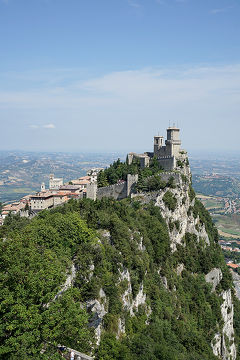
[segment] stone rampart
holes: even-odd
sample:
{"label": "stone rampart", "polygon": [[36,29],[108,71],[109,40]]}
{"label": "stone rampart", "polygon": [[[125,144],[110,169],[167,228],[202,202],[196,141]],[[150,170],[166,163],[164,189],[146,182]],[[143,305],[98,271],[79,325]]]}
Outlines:
{"label": "stone rampart", "polygon": [[158,174],[164,182],[168,182],[171,177],[173,177],[176,185],[180,184],[181,182],[181,174],[177,172],[173,172],[169,171],[170,172],[166,172],[160,173]]}
{"label": "stone rampart", "polygon": [[97,191],[96,198],[99,200],[103,198],[104,197],[111,197],[115,199],[115,200],[119,200],[123,199],[127,197],[127,183],[125,180],[123,183],[111,185],[110,186],[98,188]]}
{"label": "stone rampart", "polygon": [[[127,197],[132,193],[134,189],[134,185],[138,180],[138,175],[134,175],[128,174],[127,177],[127,181],[122,181],[121,183],[99,188],[96,189],[96,194],[95,199],[101,199],[104,197],[111,197],[117,200],[119,200],[123,199]],[[91,193],[87,193],[87,197],[92,197],[90,198],[94,199],[92,191]]]}

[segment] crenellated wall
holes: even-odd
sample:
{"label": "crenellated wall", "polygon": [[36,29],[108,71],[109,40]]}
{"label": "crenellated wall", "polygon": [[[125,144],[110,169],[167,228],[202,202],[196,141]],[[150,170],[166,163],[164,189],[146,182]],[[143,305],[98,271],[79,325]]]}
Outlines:
{"label": "crenellated wall", "polygon": [[127,197],[127,182],[124,181],[123,183],[111,185],[110,186],[98,188],[97,191],[96,198],[100,200],[104,197],[111,197],[117,200],[119,200],[123,199]]}
{"label": "crenellated wall", "polygon": [[127,177],[127,181],[122,181],[121,183],[117,184],[109,185],[111,186],[97,188],[97,187],[96,183],[90,184],[87,187],[87,198],[89,198],[93,200],[97,200],[96,199],[100,200],[104,197],[111,197],[115,199],[116,200],[121,200],[127,197],[133,192],[134,186],[137,183],[138,179],[138,175],[134,175],[128,174]]}

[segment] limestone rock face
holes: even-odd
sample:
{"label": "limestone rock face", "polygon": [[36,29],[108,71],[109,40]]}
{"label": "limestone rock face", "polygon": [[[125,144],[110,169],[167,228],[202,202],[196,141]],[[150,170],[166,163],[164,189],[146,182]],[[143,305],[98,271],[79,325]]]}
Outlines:
{"label": "limestone rock face", "polygon": [[119,282],[126,280],[127,280],[127,288],[123,294],[121,298],[123,304],[123,308],[126,310],[130,311],[131,307],[132,290],[131,283],[130,275],[128,269],[124,269],[122,272],[119,270],[120,273]]}
{"label": "limestone rock face", "polygon": [[[130,275],[128,269],[124,269],[120,274],[120,278],[119,279],[120,281],[127,280],[128,283],[127,288],[123,294],[121,298],[123,305],[124,309],[128,311],[129,311],[131,316],[134,316],[134,311],[138,311],[139,306],[141,305],[145,305],[146,301],[146,294],[144,294],[143,284],[140,285],[139,291],[135,298],[133,299],[132,289],[131,284],[131,280]],[[150,311],[149,308],[148,311]]]}
{"label": "limestone rock face", "polygon": [[223,327],[222,333],[217,333],[214,338],[211,345],[212,345],[213,353],[221,359],[226,360],[236,360],[236,347],[234,341],[233,317],[233,305],[232,301],[231,290],[226,291],[222,292],[223,303],[221,306],[221,311],[224,324]]}
{"label": "limestone rock face", "polygon": [[[220,359],[227,360],[236,360],[236,348],[234,342],[233,313],[234,315],[233,309],[233,305],[231,291],[230,289],[226,291],[223,291],[220,296],[222,297],[223,301],[221,307],[221,311],[223,322],[223,328],[221,333],[219,332],[216,334],[211,344],[213,351],[214,355],[218,356]],[[214,268],[205,276],[206,282],[213,284],[213,292],[222,279],[222,273],[221,269]]]}
{"label": "limestone rock face", "polygon": [[[200,223],[198,216],[196,220],[190,211],[189,212],[190,207],[194,206],[194,199],[191,201],[189,197],[188,190],[188,184],[184,184],[182,179],[180,183],[175,189],[167,189],[159,193],[156,199],[156,206],[160,207],[162,214],[166,221],[168,225],[179,222],[179,229],[175,228],[171,231],[169,227],[169,231],[172,251],[176,251],[176,245],[182,243],[182,239],[186,233],[196,234],[198,240],[203,239],[208,246],[209,244],[209,239],[204,225]],[[171,191],[171,192],[177,201],[177,205],[174,211],[169,210],[163,199],[164,196],[167,191]]]}
{"label": "limestone rock face", "polygon": [[133,309],[135,308],[137,311],[140,305],[144,305],[146,301],[146,294],[144,294],[143,289],[143,284],[141,284],[140,287],[139,291],[132,303],[131,310],[130,312],[133,316]]}
{"label": "limestone rock face", "polygon": [[233,316],[233,305],[231,291],[230,289],[222,293],[222,297],[224,301],[221,307],[221,310],[222,316],[224,323],[222,337],[222,353],[221,355],[223,360],[235,360],[236,358],[236,348],[234,342]]}
{"label": "limestone rock face", "polygon": [[223,276],[222,273],[221,269],[219,269],[215,268],[211,270],[205,277],[206,282],[211,283],[213,285],[213,289],[212,289],[214,292],[217,286],[220,282],[221,281]]}
{"label": "limestone rock face", "polygon": [[[181,174],[174,174],[173,173],[176,185],[175,188],[170,188],[168,187],[163,190],[151,192],[151,193],[138,194],[138,196],[142,196],[144,203],[148,203],[152,201],[161,209],[161,213],[169,227],[169,232],[172,251],[176,251],[176,244],[182,244],[182,240],[185,234],[188,233],[195,234],[198,240],[203,239],[207,246],[209,243],[209,238],[205,228],[205,225],[201,223],[199,217],[194,218],[192,211],[195,201],[195,199],[191,200],[189,193],[190,173],[188,168],[181,170]],[[170,210],[164,201],[164,196],[167,192],[171,192],[173,196],[177,202],[175,211]],[[172,230],[170,227],[171,224],[175,224],[178,223],[179,227],[174,226]],[[170,173],[167,178],[170,179]]]}
{"label": "limestone rock face", "polygon": [[118,323],[118,327],[117,338],[119,339],[122,334],[125,334],[125,319],[119,318]]}
{"label": "limestone rock face", "polygon": [[[198,241],[203,240],[207,247],[210,243],[209,238],[204,224],[201,223],[199,217],[194,218],[191,209],[194,205],[195,199],[191,200],[189,194],[189,186],[187,182],[183,182],[182,178],[179,178],[179,182],[174,190],[168,188],[155,195],[155,202],[156,206],[160,207],[162,215],[165,219],[168,225],[172,251],[176,251],[176,245],[181,244],[184,236],[187,232],[196,235]],[[221,296],[223,300],[223,304],[221,306],[221,312],[224,325],[221,333],[216,334],[212,342],[212,347],[214,355],[218,356],[222,360],[236,360],[236,347],[234,341],[233,316],[233,305],[231,293],[230,289],[221,293]],[[222,279],[223,275],[221,269],[213,268],[205,277],[206,282],[211,283],[213,287],[212,291],[214,291]],[[163,198],[167,191],[171,191],[171,192],[177,201],[176,209],[172,211],[165,205]],[[177,268],[177,274],[180,275],[184,267],[180,264]],[[179,224],[179,228],[174,227],[171,232],[170,224],[177,223]]]}
{"label": "limestone rock face", "polygon": [[86,305],[87,305],[88,310],[92,312],[93,314],[89,325],[95,329],[96,343],[97,347],[100,343],[102,328],[102,324],[104,316],[107,314],[107,311],[106,296],[103,290],[104,289],[100,289],[99,295],[101,302],[98,299],[87,301]]}
{"label": "limestone rock face", "polygon": [[50,304],[56,300],[57,298],[61,297],[63,293],[69,289],[73,284],[76,277],[77,269],[75,264],[73,261],[71,268],[70,273],[67,273],[67,277],[65,282],[61,287],[57,294],[54,297],[49,303],[43,305],[44,307],[49,308]]}

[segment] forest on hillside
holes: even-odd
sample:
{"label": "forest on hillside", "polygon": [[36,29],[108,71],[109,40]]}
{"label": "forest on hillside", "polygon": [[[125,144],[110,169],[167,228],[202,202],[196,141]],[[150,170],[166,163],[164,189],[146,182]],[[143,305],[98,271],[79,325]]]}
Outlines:
{"label": "forest on hillside", "polygon": [[[0,264],[1,283],[0,288],[1,307],[0,350],[0,359],[61,359],[56,346],[60,343],[85,353],[93,352],[98,360],[136,359],[145,360],[192,360],[215,360],[210,344],[215,333],[222,327],[220,310],[221,300],[216,294],[232,286],[231,276],[225,264],[218,242],[217,232],[208,213],[200,202],[196,201],[193,211],[205,223],[210,240],[210,246],[206,247],[191,234],[186,234],[183,245],[179,245],[176,252],[171,253],[168,228],[158,208],[152,204],[146,205],[127,199],[120,202],[109,199],[94,202],[86,199],[79,201],[73,201],[50,211],[44,211],[30,221],[16,216],[9,216],[0,230],[1,241]],[[98,299],[101,288],[106,295],[108,304],[107,314],[103,317],[103,328],[100,345],[96,348],[94,331],[89,325],[93,316],[85,304],[91,299]],[[131,280],[132,296],[135,297],[142,284],[146,293],[146,303],[136,309],[132,317],[123,305],[122,297],[127,285],[125,280],[120,281],[119,270],[128,269]],[[205,282],[204,275],[213,267],[221,267],[224,276],[215,293],[211,292],[211,285]],[[64,282],[73,260],[77,268],[77,273],[73,287],[64,292],[57,299],[53,300]],[[124,319],[126,333],[116,338],[119,318]],[[239,335],[240,319],[239,305],[236,301],[235,320],[235,330]],[[185,265],[180,277],[176,272],[176,266],[181,263]],[[163,286],[163,278],[166,278],[167,286]]]}

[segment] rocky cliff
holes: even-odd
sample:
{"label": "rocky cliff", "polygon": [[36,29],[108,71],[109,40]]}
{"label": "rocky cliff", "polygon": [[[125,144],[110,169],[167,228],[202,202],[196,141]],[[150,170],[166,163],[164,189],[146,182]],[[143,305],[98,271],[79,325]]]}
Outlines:
{"label": "rocky cliff", "polygon": [[[179,169],[182,175],[177,178],[178,182],[170,189],[168,187],[161,191],[144,194],[136,194],[137,197],[142,197],[142,202],[147,203],[152,200],[155,205],[160,208],[163,217],[168,225],[170,240],[170,245],[173,252],[177,250],[177,245],[184,245],[185,234],[193,234],[197,243],[201,241],[206,250],[210,245],[210,241],[208,233],[206,229],[206,225],[195,209],[197,201],[191,186],[191,174],[188,168],[184,167],[184,171]],[[221,314],[223,323],[222,330],[215,334],[214,338],[211,343],[214,355],[221,359],[227,360],[236,359],[236,347],[234,341],[233,314],[234,313],[231,289],[228,289],[218,294],[222,301],[221,310]],[[206,282],[212,284],[212,291],[216,291],[217,286],[220,284],[223,277],[221,269],[214,268],[205,275]],[[179,276],[184,268],[184,264],[179,264],[177,270]],[[174,198],[174,204],[171,206],[166,198],[167,193],[170,200]],[[163,279],[163,283],[166,287],[166,279]]]}

